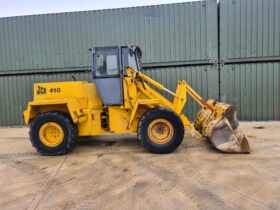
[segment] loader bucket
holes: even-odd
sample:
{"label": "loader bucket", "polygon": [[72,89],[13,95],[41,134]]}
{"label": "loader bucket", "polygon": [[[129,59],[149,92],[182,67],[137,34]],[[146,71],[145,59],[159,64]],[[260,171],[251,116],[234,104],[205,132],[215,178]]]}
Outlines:
{"label": "loader bucket", "polygon": [[225,104],[218,102],[213,103],[212,101],[206,103],[212,103],[211,105],[213,106],[215,111],[211,111],[205,108],[201,110],[198,114],[194,124],[195,129],[210,140],[213,146],[219,150],[226,153],[250,153],[251,151],[249,144],[243,132],[239,126],[239,123],[236,117],[236,111],[235,107]]}
{"label": "loader bucket", "polygon": [[[219,150],[223,152],[230,153],[247,153],[251,152],[248,142],[245,136],[239,126],[239,125],[234,129],[231,125],[231,124],[227,118],[223,118],[217,123],[213,126],[211,135],[210,140],[211,138],[211,143]],[[237,121],[237,125],[238,123],[237,119],[235,119]]]}

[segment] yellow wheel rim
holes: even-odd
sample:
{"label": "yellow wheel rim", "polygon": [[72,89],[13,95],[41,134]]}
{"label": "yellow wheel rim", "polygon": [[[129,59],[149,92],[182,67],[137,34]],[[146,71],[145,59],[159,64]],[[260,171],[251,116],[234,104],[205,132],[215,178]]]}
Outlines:
{"label": "yellow wheel rim", "polygon": [[156,119],[149,124],[148,129],[148,136],[150,140],[157,144],[163,144],[167,143],[172,139],[174,132],[174,131],[173,127],[170,122],[164,119]]}
{"label": "yellow wheel rim", "polygon": [[64,137],[64,132],[60,125],[54,122],[48,122],[44,124],[43,124],[40,129],[39,132],[39,137],[42,143],[47,146],[50,147],[55,147],[57,146],[63,141]]}

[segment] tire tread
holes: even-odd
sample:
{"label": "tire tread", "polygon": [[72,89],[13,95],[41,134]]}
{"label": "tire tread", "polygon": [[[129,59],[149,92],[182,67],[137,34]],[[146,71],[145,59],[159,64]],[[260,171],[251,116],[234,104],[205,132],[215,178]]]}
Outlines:
{"label": "tire tread", "polygon": [[[66,113],[58,111],[49,111],[51,112],[46,112],[41,114],[31,121],[30,126],[29,135],[32,145],[37,151],[43,155],[53,156],[58,155],[62,155],[67,153],[72,150],[75,144],[75,139],[77,136],[77,126],[73,124],[72,120]],[[64,121],[66,127],[70,130],[70,134],[69,141],[66,141],[66,145],[64,146],[62,150],[52,153],[50,153],[46,150],[42,150],[37,146],[38,140],[35,136],[37,134],[33,133],[35,132],[34,128],[36,124],[41,122],[44,120],[50,119],[51,118],[55,118],[59,119],[59,118],[63,121]]]}
{"label": "tire tread", "polygon": [[[155,108],[148,111],[143,115],[138,124],[137,130],[137,134],[138,138],[143,146],[145,148],[151,152],[160,154],[169,153],[173,151],[179,147],[183,140],[184,134],[184,126],[179,116],[173,111],[167,108],[161,107],[157,108]],[[178,140],[168,148],[166,149],[153,148],[146,143],[147,140],[142,136],[144,136],[143,133],[144,131],[142,130],[145,122],[147,120],[153,115],[170,115],[177,123],[176,127],[177,131],[177,134],[175,135],[179,135],[179,136]]]}

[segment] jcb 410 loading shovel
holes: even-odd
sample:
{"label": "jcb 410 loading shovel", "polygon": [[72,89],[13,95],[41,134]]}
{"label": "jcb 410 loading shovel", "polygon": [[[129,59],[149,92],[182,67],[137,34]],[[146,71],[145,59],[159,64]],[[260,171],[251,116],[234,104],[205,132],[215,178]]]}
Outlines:
{"label": "jcb 410 loading shovel", "polygon": [[[136,46],[112,46],[108,47],[97,47],[92,49],[92,68],[91,72],[93,83],[82,81],[62,82],[40,83],[34,84],[34,100],[29,103],[24,114],[25,123],[30,126],[30,139],[33,146],[41,153],[45,155],[61,155],[69,152],[75,144],[76,137],[94,136],[109,133],[121,134],[126,133],[137,133],[139,139],[147,151],[159,154],[170,153],[179,147],[184,138],[185,128],[189,129],[190,134],[197,138],[207,137],[218,150],[229,153],[247,153],[251,151],[247,140],[240,128],[236,115],[236,110],[233,106],[212,100],[204,101],[198,93],[184,80],[178,81],[176,92],[172,92],[156,81],[142,73],[141,60],[142,51]],[[183,111],[187,103],[188,96],[192,97],[202,108],[193,125]],[[173,96],[173,102],[167,99],[157,90],[162,90]]]}

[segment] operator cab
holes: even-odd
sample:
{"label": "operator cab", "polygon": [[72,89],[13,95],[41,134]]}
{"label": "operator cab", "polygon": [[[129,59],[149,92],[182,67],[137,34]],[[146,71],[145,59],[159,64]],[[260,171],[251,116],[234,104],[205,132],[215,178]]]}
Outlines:
{"label": "operator cab", "polygon": [[124,46],[120,47],[114,46],[112,47],[96,47],[92,49],[93,53],[93,59],[92,72],[93,82],[95,83],[100,96],[105,106],[116,105],[123,105],[123,90],[122,77],[127,76],[126,67],[128,66],[138,71],[141,71],[141,56],[142,54],[140,48],[137,46]]}

